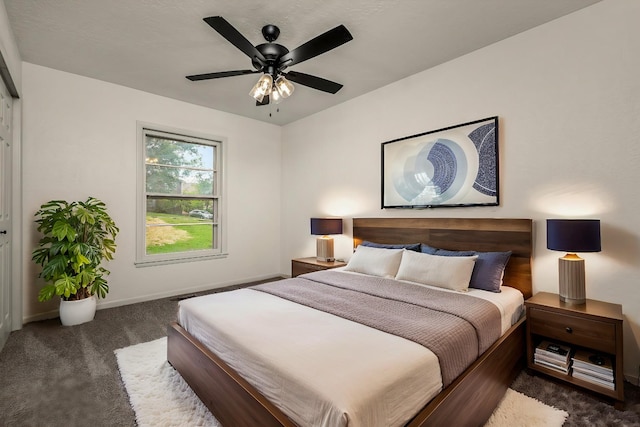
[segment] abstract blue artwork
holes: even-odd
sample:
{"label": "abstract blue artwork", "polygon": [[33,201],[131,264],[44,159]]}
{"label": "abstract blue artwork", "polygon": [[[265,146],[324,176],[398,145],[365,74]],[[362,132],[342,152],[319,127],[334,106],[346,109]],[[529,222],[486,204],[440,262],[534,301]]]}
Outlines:
{"label": "abstract blue artwork", "polygon": [[498,172],[498,116],[484,119],[406,137],[382,143],[382,208],[424,208],[446,206],[495,206],[499,204]]}

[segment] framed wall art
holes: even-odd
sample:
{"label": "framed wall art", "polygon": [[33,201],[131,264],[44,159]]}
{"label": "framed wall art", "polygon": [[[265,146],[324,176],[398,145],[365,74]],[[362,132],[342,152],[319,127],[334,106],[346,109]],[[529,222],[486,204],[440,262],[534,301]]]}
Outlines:
{"label": "framed wall art", "polygon": [[499,206],[498,151],[498,117],[496,116],[402,138],[382,143],[382,208],[420,208],[474,206]]}

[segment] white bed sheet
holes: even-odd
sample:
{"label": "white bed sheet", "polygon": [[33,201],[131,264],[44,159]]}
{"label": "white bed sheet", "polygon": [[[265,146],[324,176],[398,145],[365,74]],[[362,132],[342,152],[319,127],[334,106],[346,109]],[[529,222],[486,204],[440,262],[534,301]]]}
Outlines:
{"label": "white bed sheet", "polygon": [[[438,358],[428,349],[416,343],[351,321],[255,290],[243,289],[180,301],[177,321],[196,338],[220,357],[300,426],[402,426],[443,388]],[[508,311],[517,305],[518,296],[509,291],[496,294],[483,291],[478,295],[471,290],[470,295],[490,300],[499,308],[503,319],[516,316]]]}

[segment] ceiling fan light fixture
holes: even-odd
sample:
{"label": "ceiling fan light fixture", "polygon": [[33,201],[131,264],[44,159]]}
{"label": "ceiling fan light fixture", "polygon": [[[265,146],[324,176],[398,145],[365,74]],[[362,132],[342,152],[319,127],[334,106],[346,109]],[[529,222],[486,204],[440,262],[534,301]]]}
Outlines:
{"label": "ceiling fan light fixture", "polygon": [[249,95],[253,97],[257,101],[261,103],[265,95],[270,95],[272,90],[273,83],[273,79],[271,75],[264,73],[260,78],[254,86],[250,92]]}
{"label": "ceiling fan light fixture", "polygon": [[294,91],[294,85],[283,76],[281,74],[276,80],[274,85],[278,93],[282,98],[286,98],[290,96]]}
{"label": "ceiling fan light fixture", "polygon": [[270,96],[270,103],[274,104],[278,104],[282,101],[283,97],[280,94],[280,93],[275,86],[272,89]]}

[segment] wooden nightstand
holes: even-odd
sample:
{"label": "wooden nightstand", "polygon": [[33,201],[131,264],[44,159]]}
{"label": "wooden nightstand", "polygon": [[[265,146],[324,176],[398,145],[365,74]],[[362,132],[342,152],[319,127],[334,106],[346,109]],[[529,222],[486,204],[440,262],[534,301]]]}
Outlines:
{"label": "wooden nightstand", "polygon": [[[525,302],[526,310],[527,350],[527,365],[529,369],[540,372],[615,400],[615,407],[620,410],[624,403],[624,396],[622,310],[621,305],[587,299],[586,304],[580,305],[572,305],[560,301],[557,294],[540,292]],[[613,390],[576,378],[571,375],[549,369],[534,363],[534,352],[537,345],[544,340],[570,346],[574,350],[579,349],[601,353],[610,357],[613,362],[614,386]]]}
{"label": "wooden nightstand", "polygon": [[323,270],[331,269],[344,266],[347,264],[345,262],[337,261],[329,262],[319,261],[314,257],[308,257],[306,258],[293,259],[291,262],[292,273],[292,277],[296,277],[302,274]]}

